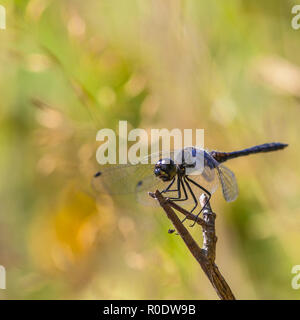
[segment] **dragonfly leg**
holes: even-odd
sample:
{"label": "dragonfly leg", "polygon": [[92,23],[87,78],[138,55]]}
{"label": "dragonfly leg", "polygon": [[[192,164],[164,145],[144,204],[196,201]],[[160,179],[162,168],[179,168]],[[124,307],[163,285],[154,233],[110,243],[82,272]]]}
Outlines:
{"label": "dragonfly leg", "polygon": [[[190,212],[192,213],[196,208],[198,206],[198,202],[194,194],[194,193],[191,188],[189,184],[186,180],[186,177],[184,177],[183,185],[184,187],[184,182],[188,188],[190,193],[192,196],[195,203],[194,207],[193,208]],[[183,223],[187,218],[186,216],[181,222]]]}
{"label": "dragonfly leg", "polygon": [[[175,201],[180,199],[181,197],[181,185],[179,177],[177,177],[177,188],[176,190],[172,190],[173,192],[177,192],[177,197],[168,197],[168,199],[173,200]],[[169,192],[171,192],[171,190],[166,191]],[[172,185],[172,182],[171,183]]]}
{"label": "dragonfly leg", "polygon": [[187,176],[186,175],[186,179],[190,182],[198,187],[205,192],[208,196],[208,198],[206,202],[197,215],[196,214],[195,220],[193,224],[190,226],[193,227],[196,223],[196,221],[200,214],[203,210],[208,202],[210,201],[211,197],[211,193],[203,187],[191,179]]}
{"label": "dragonfly leg", "polygon": [[180,201],[184,201],[188,200],[188,195],[186,189],[184,185],[184,181],[183,183],[182,178],[180,178],[180,182],[184,192],[184,198],[182,199],[180,199]]}
{"label": "dragonfly leg", "polygon": [[[178,194],[178,198],[167,198],[173,201],[186,201],[188,199],[188,195],[186,189],[184,185],[184,182],[182,181],[182,177],[178,176],[177,178]],[[181,187],[183,188],[184,196],[185,197],[181,199]],[[171,233],[175,231],[176,230],[170,229]],[[181,221],[183,222],[186,220],[184,219]],[[178,233],[175,234],[178,235]],[[174,191],[176,191],[175,189]]]}
{"label": "dragonfly leg", "polygon": [[161,191],[161,193],[174,192],[175,191],[176,193],[177,190],[169,190],[173,184],[174,184],[175,180],[176,177],[174,177],[171,182],[168,186],[168,187]]}
{"label": "dragonfly leg", "polygon": [[[176,201],[186,201],[188,198],[188,196],[185,188],[183,184],[182,178],[179,175],[177,178],[177,190],[173,190],[176,191],[178,191],[178,196],[176,197],[172,197],[168,198],[169,200]],[[183,188],[184,194],[184,198],[181,198],[181,187]]]}

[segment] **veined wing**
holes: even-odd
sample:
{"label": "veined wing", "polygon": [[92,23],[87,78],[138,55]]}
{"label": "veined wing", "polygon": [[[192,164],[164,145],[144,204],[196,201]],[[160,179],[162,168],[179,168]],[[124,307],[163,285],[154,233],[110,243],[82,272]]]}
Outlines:
{"label": "veined wing", "polygon": [[225,166],[221,164],[219,164],[216,169],[217,169],[218,174],[219,178],[222,188],[223,195],[225,199],[228,203],[233,201],[237,198],[238,194],[238,188],[235,176],[233,172]]}
{"label": "veined wing", "polygon": [[110,165],[102,166],[100,170],[94,177],[92,181],[92,184],[95,190],[102,193],[117,194],[125,194],[132,193],[136,192],[136,188],[139,183],[148,177],[148,185],[141,186],[141,190],[147,187],[152,184],[153,185],[159,183],[159,179],[156,178],[153,172],[153,164],[138,164],[134,165],[128,164],[123,165]]}
{"label": "veined wing", "polygon": [[92,181],[92,185],[97,192],[113,194],[126,194],[144,191],[153,191],[152,189],[157,185],[161,184],[162,181],[154,175],[154,167],[156,162],[162,157],[170,157],[171,159],[175,156],[173,152],[169,153],[160,152],[149,155],[142,159],[142,163],[134,164],[126,164],[116,165],[112,164],[102,165],[99,172],[94,177]]}
{"label": "veined wing", "polygon": [[[171,182],[165,182],[158,178],[150,176],[149,176],[139,181],[136,186],[136,192],[135,190],[136,199],[138,202],[146,206],[159,206],[159,204],[156,200],[149,196],[149,192],[154,192],[157,190],[161,191],[165,189],[170,183]],[[168,197],[173,196],[177,196],[177,193],[174,192],[170,194],[164,194],[164,196]],[[153,183],[153,179],[155,179],[155,183]],[[175,183],[174,186],[176,185]]]}

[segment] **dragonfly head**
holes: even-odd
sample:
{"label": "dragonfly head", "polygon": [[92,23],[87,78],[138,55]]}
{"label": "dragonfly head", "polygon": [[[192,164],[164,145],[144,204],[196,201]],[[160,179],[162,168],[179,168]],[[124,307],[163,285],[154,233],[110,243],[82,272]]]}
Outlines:
{"label": "dragonfly head", "polygon": [[167,159],[161,159],[156,163],[154,171],[155,176],[159,177],[161,180],[165,181],[169,181],[173,179],[175,177],[176,173],[176,166],[173,160],[169,159],[165,158]]}

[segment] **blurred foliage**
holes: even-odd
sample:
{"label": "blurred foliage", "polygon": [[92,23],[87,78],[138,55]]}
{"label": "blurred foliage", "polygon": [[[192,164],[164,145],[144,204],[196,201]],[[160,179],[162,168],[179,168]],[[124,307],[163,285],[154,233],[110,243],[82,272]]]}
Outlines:
{"label": "blurred foliage", "polygon": [[[97,130],[106,127],[116,129],[119,120],[127,120],[132,128],[204,128],[206,148],[229,151],[265,142],[279,141],[289,143],[289,147],[282,152],[233,160],[227,165],[236,172],[241,194],[235,203],[226,204],[218,190],[211,203],[218,216],[217,223],[218,242],[217,261],[237,298],[298,299],[300,292],[291,288],[292,266],[300,263],[298,244],[300,240],[300,153],[298,148],[300,109],[300,75],[299,32],[291,28],[291,11],[294,1],[248,1],[244,0],[212,1],[185,0],[145,1],[91,0],[87,2],[76,0],[1,0],[7,11],[7,29],[0,32],[0,189],[0,264],[7,268],[7,290],[0,290],[0,298],[37,299],[57,298],[96,299],[215,299],[216,295],[202,272],[178,237],[168,234],[169,223],[160,210],[142,207],[130,199],[113,199],[107,196],[95,196],[90,187],[91,176],[98,170],[95,155]],[[199,228],[191,231],[200,242]]]}

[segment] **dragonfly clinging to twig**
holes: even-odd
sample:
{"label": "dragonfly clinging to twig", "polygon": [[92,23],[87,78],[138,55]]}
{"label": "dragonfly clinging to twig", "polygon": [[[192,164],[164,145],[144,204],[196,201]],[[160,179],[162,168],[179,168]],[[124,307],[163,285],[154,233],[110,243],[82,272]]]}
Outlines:
{"label": "dragonfly clinging to twig", "polygon": [[[228,202],[234,201],[238,195],[238,187],[234,173],[222,163],[226,161],[235,158],[257,153],[262,153],[284,149],[288,145],[281,143],[265,143],[267,144],[257,145],[246,149],[230,152],[209,151],[204,149],[193,147],[187,147],[179,151],[173,151],[168,153],[168,157],[164,157],[163,151],[156,155],[158,161],[154,164],[143,164],[111,165],[96,173],[93,180],[94,187],[100,192],[106,192],[113,194],[136,193],[139,199],[146,199],[145,195],[150,191],[154,191],[154,188],[167,195],[170,200],[175,201],[179,201],[186,204],[191,204],[190,212],[193,213],[198,207],[199,192],[208,194],[208,202],[213,194],[216,190],[219,183],[221,186],[224,198]],[[200,158],[203,164],[201,170],[195,165]],[[187,161],[188,157],[194,159],[194,162]],[[195,215],[198,217],[202,209]],[[147,157],[152,159],[153,155]]]}

